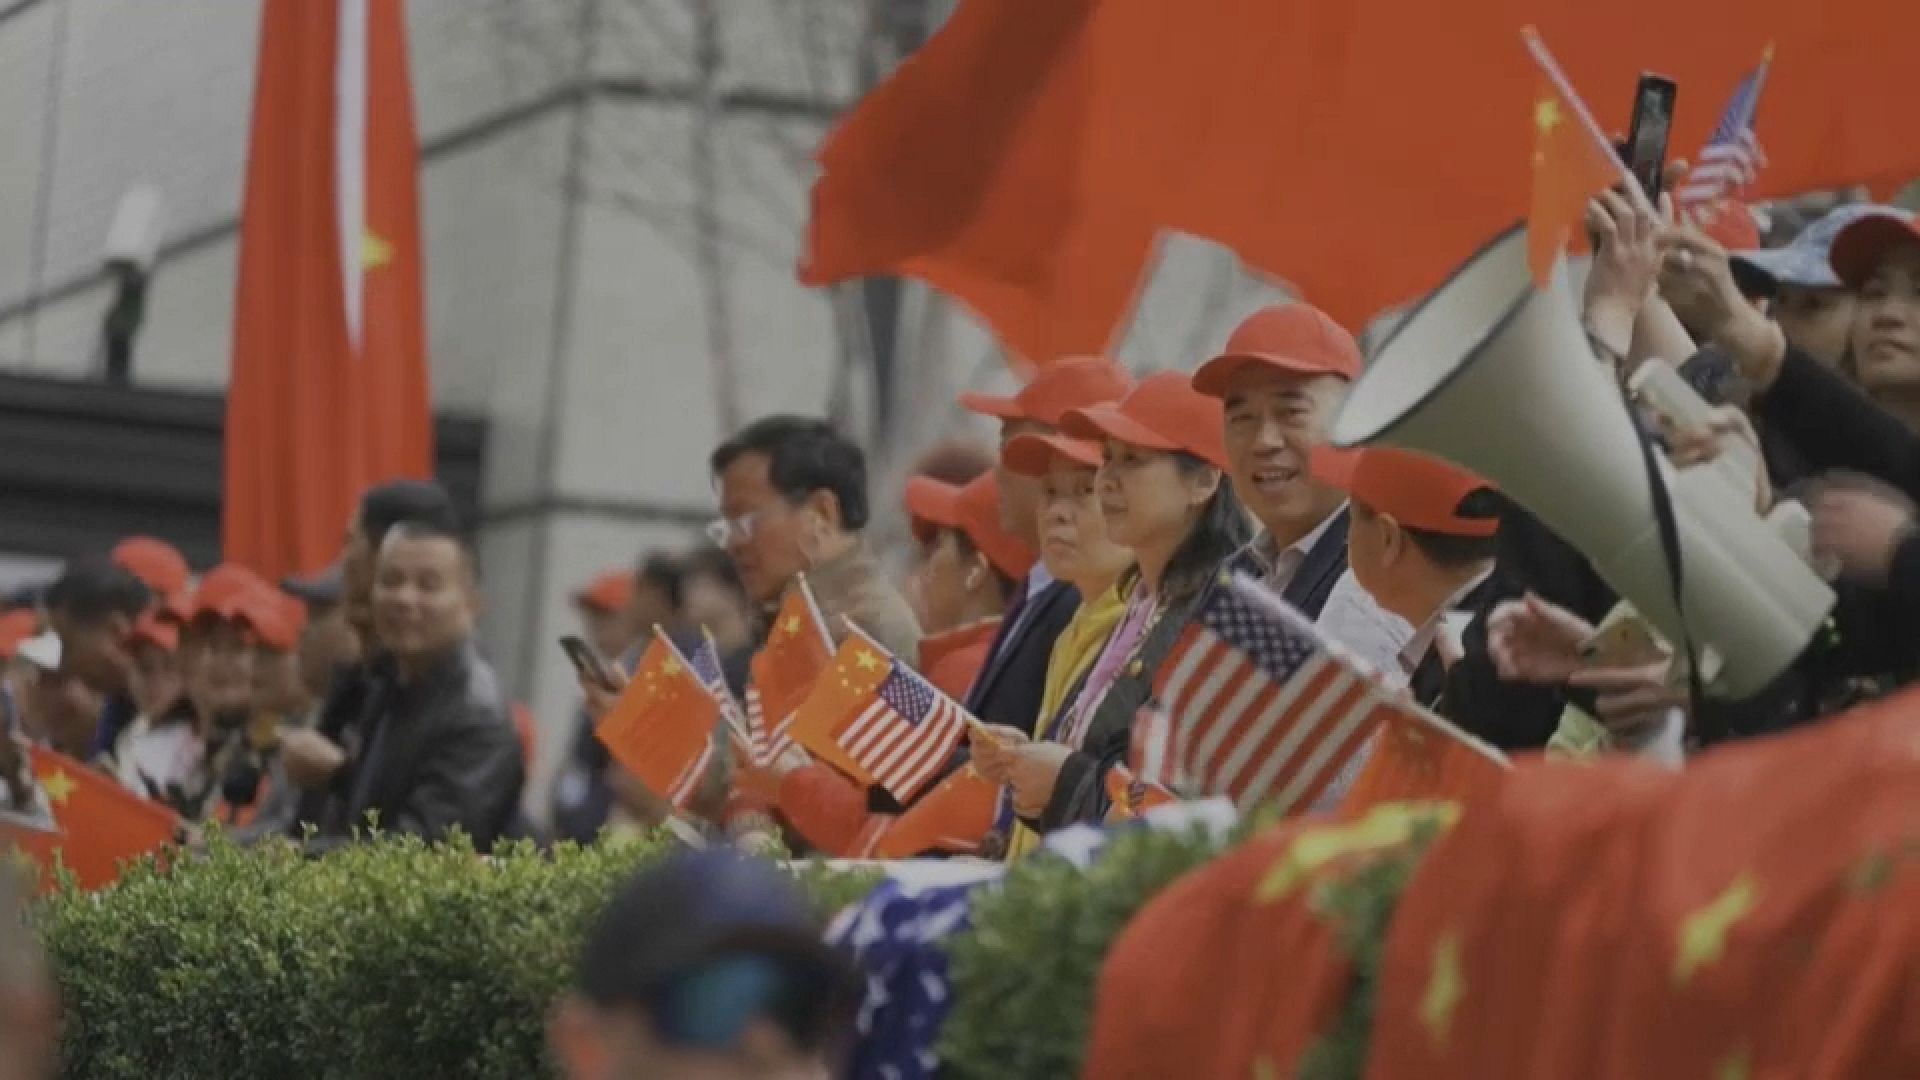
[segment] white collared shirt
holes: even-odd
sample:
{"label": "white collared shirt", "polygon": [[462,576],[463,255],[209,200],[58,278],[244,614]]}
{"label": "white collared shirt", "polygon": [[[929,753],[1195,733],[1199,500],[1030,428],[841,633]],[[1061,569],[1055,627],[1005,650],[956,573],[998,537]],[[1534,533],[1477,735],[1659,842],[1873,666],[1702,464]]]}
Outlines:
{"label": "white collared shirt", "polygon": [[1252,551],[1263,567],[1263,582],[1276,593],[1284,591],[1315,546],[1347,507],[1344,501],[1318,525],[1284,549],[1277,549],[1271,534],[1263,531],[1252,545]]}
{"label": "white collared shirt", "polygon": [[1490,561],[1483,570],[1461,586],[1417,629],[1399,652],[1397,667],[1402,672],[1400,685],[1407,684],[1445,627],[1450,616],[1455,616],[1456,608],[1468,594],[1485,582],[1492,572],[1493,565]]}

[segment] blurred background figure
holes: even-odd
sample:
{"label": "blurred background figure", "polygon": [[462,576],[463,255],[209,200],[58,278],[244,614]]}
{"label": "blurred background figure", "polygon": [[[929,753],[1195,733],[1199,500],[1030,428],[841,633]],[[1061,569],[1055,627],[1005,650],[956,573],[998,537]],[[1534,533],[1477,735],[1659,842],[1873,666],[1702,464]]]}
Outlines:
{"label": "blurred background figure", "polygon": [[823,1080],[834,1075],[849,1048],[861,984],[848,960],[819,940],[821,927],[790,880],[773,865],[719,849],[679,855],[629,881],[616,893],[587,938],[573,987],[550,1026],[553,1046],[573,1080],[704,1080],[708,1078]]}
{"label": "blurred background figure", "polygon": [[719,548],[701,547],[683,558],[683,610],[686,623],[706,628],[714,637],[730,687],[739,695],[744,693],[748,663],[755,644],[753,609],[730,559]]}
{"label": "blurred background figure", "polygon": [[1805,227],[1784,246],[1746,251],[1733,246],[1731,257],[1737,281],[1743,270],[1758,275],[1771,302],[1770,311],[1789,341],[1820,362],[1852,374],[1849,348],[1855,304],[1853,295],[1832,271],[1830,255],[1834,238],[1848,223],[1870,214],[1887,212],[1891,209],[1866,203],[1836,207]]}
{"label": "blurred background figure", "polygon": [[341,566],[337,563],[321,573],[308,578],[292,577],[281,582],[280,590],[305,606],[306,618],[296,651],[299,672],[311,705],[304,714],[288,714],[286,722],[299,727],[312,727],[317,721],[319,709],[339,672],[358,663],[362,654],[361,640],[347,617]]}
{"label": "blurred background figure", "polygon": [[128,692],[133,662],[126,645],[133,624],[153,605],[155,594],[142,580],[118,564],[106,559],[86,558],[71,562],[43,597],[49,624],[61,641],[61,673],[79,681],[101,701],[95,712],[96,729],[77,757],[87,759],[109,750],[120,732],[138,715]]}
{"label": "blurred background figure", "polygon": [[921,550],[910,593],[928,637],[922,640],[919,667],[937,687],[952,697],[963,701],[984,663],[1004,613],[1023,588],[1037,557],[1031,544],[1002,525],[999,487],[995,472],[985,472],[963,485],[950,485],[926,476],[910,478],[904,496]]}
{"label": "blurred background figure", "polygon": [[582,622],[581,635],[604,659],[617,660],[624,656],[638,638],[637,627],[650,627],[652,623],[638,623],[639,616],[635,573],[624,569],[603,573],[574,593],[574,606]]}
{"label": "blurred background figure", "polygon": [[162,605],[180,598],[191,584],[192,572],[187,560],[177,547],[163,540],[147,536],[133,536],[125,539],[115,546],[110,556],[112,561],[141,580],[153,594],[156,605]]}

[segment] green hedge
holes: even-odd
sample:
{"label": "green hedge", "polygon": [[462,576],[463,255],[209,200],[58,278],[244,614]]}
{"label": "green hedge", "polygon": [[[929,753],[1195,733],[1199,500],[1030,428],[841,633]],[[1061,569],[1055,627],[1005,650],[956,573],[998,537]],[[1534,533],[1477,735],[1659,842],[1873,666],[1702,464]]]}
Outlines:
{"label": "green hedge", "polygon": [[[243,852],[216,838],[206,858],[184,860],[169,870],[140,864],[106,893],[56,893],[35,914],[64,1003],[63,1075],[79,1078],[389,1078],[428,1077],[522,1078],[557,1074],[545,1051],[544,1026],[552,1004],[564,987],[588,923],[617,882],[672,848],[662,836],[539,852],[529,847],[508,849],[485,861],[460,844],[435,850],[415,840],[385,839],[313,861],[283,843]],[[823,912],[837,909],[871,887],[873,876],[803,870],[800,878]]]}

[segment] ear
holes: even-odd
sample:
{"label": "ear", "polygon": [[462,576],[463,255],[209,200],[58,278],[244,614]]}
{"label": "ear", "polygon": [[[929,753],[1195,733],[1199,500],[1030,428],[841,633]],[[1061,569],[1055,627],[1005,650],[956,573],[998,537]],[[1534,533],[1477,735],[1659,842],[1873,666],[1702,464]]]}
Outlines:
{"label": "ear", "polygon": [[802,507],[810,511],[812,516],[820,522],[823,527],[839,532],[843,527],[843,514],[836,494],[823,488],[810,493],[802,503]]}
{"label": "ear", "polygon": [[1205,506],[1214,497],[1224,479],[1220,469],[1209,467],[1209,468],[1189,474],[1190,506],[1197,510]]}
{"label": "ear", "polygon": [[1379,531],[1379,548],[1381,560],[1384,564],[1391,565],[1401,560],[1405,554],[1409,543],[1404,527],[1391,515],[1384,513],[1375,513],[1375,526]]}

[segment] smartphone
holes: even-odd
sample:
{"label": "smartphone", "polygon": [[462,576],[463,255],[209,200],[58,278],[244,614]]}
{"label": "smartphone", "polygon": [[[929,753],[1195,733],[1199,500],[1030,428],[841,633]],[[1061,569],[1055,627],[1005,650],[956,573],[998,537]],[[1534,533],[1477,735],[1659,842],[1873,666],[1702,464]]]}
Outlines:
{"label": "smartphone", "polygon": [[583,638],[573,635],[569,635],[559,638],[559,644],[576,670],[583,677],[596,682],[610,691],[618,689],[618,682],[614,679],[608,662]]}
{"label": "smartphone", "polygon": [[1636,177],[1651,203],[1658,204],[1677,94],[1677,85],[1670,77],[1644,72],[1637,81],[1631,123],[1622,156],[1629,171]]}

